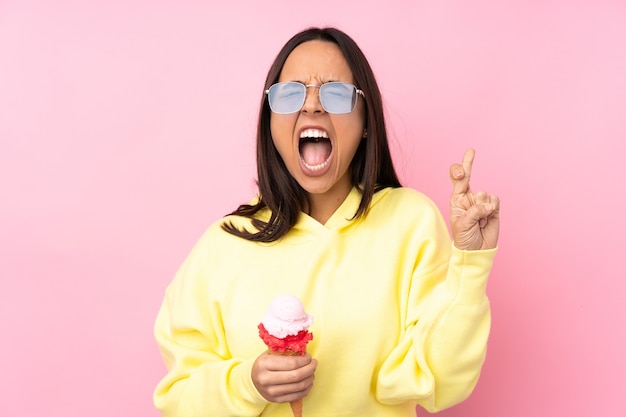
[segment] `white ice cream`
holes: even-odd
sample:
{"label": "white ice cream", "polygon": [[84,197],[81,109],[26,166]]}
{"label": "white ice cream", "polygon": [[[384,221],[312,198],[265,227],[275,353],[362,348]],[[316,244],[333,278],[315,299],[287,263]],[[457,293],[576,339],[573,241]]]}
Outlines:
{"label": "white ice cream", "polygon": [[272,301],[266,314],[262,320],[262,324],[270,335],[279,338],[284,338],[289,335],[294,335],[303,330],[307,330],[311,325],[313,320],[312,316],[306,313],[300,300],[296,297],[289,295],[282,295],[277,297]]}

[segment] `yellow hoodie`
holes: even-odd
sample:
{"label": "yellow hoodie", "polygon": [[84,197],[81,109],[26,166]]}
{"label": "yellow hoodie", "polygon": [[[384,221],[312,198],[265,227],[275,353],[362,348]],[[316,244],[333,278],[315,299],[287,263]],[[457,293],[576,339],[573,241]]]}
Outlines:
{"label": "yellow hoodie", "polygon": [[287,236],[274,243],[254,243],[229,234],[219,227],[225,220],[252,230],[249,219],[230,216],[213,224],[197,243],[168,288],[155,325],[155,335],[169,371],[155,389],[154,403],[164,416],[179,417],[292,417],[289,404],[268,403],[258,392],[251,381],[251,367],[257,356],[267,349],[256,328],[274,297],[283,293],[298,296],[314,319],[311,331],[315,336],[306,349],[318,362],[314,385],[304,402],[305,417],[377,417],[414,416],[416,403],[433,412],[465,400],[476,384],[485,355],[490,325],[490,308],[485,291],[487,279],[496,251],[461,251],[454,248],[437,206],[421,193],[407,188],[381,190],[374,195],[367,217],[351,221],[362,196],[355,188],[324,226],[304,213]]}

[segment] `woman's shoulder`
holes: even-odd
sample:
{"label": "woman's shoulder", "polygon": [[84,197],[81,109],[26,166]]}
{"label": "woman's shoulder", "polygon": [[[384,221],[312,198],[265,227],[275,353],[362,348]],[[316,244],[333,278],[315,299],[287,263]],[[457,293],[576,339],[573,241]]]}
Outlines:
{"label": "woman's shoulder", "polygon": [[417,209],[426,210],[438,209],[434,201],[425,194],[419,191],[409,187],[402,187],[394,188],[388,187],[376,193],[372,201],[372,208],[376,206],[380,206],[380,208],[390,209],[402,211],[407,210],[413,211]]}
{"label": "woman's shoulder", "polygon": [[398,234],[408,234],[416,237],[437,234],[447,234],[445,223],[440,210],[433,200],[423,193],[414,189],[406,187],[390,188],[382,190],[376,194],[367,216],[367,220],[372,224],[384,224],[387,230],[396,230]]}
{"label": "woman's shoulder", "polygon": [[204,247],[205,249],[209,247],[220,247],[226,244],[231,240],[235,242],[244,239],[237,238],[226,230],[224,226],[231,225],[236,228],[248,228],[252,225],[250,219],[242,216],[229,214],[213,220],[201,230],[196,243],[195,247]]}

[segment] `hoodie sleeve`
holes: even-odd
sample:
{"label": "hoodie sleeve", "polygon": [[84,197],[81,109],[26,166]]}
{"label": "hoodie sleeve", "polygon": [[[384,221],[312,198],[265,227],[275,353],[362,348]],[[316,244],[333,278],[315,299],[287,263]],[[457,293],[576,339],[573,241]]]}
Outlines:
{"label": "hoodie sleeve", "polygon": [[154,329],[157,342],[168,369],[168,373],[157,386],[154,393],[154,403],[165,417],[172,416],[180,417],[223,416],[253,417],[260,415],[267,403],[254,387],[251,377],[251,370],[254,359],[232,357],[225,340],[224,327],[221,319],[220,306],[207,300],[208,284],[207,276],[210,272],[210,260],[206,258],[210,250],[205,236],[192,251],[179,270],[166,292],[165,298],[157,317]]}
{"label": "hoodie sleeve", "polygon": [[471,393],[476,384],[485,358],[490,326],[490,306],[485,290],[496,249],[483,251],[460,251],[451,244],[445,226],[438,214],[428,223],[426,235],[430,237],[420,244],[413,274],[403,288],[401,303],[404,314],[404,329],[401,339],[380,368],[376,388],[376,396],[381,403],[392,404],[414,401],[430,412],[435,412],[452,406],[466,399]]}

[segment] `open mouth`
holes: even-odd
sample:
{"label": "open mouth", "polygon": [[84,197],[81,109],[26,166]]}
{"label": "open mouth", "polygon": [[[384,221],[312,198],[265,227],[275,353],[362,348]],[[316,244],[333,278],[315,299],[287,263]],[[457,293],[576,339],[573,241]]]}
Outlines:
{"label": "open mouth", "polygon": [[323,169],[329,164],[332,151],[332,145],[325,131],[318,129],[305,129],[300,133],[299,149],[301,161],[306,168],[312,171],[318,171]]}

